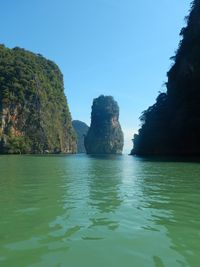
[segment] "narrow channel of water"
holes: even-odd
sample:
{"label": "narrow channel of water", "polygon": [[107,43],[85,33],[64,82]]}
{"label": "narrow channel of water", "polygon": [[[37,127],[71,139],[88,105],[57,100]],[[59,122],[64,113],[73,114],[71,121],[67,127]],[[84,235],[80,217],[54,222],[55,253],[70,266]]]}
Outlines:
{"label": "narrow channel of water", "polygon": [[161,161],[157,160],[152,161],[129,156],[97,157],[92,157],[84,155],[73,155],[69,156],[0,156],[0,266],[5,267],[126,267],[175,267],[190,266],[199,267],[200,261],[200,164],[196,163]]}

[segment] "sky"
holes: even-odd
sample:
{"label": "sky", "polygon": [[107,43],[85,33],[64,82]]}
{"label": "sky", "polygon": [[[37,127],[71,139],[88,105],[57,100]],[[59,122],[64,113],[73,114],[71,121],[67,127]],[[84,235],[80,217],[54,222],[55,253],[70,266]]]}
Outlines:
{"label": "sky", "polygon": [[185,22],[184,18],[189,12],[191,0],[0,0],[1,13],[0,20],[1,29],[0,34],[0,42],[10,48],[17,46],[41,54],[45,57],[54,61],[60,68],[64,76],[65,91],[72,117],[90,124],[91,107],[93,99],[102,94],[111,95],[117,100],[120,108],[120,121],[125,137],[124,153],[129,153],[132,147],[132,138],[140,126],[139,118],[142,112],[154,103],[159,91],[165,91],[164,83],[167,79],[166,74],[172,64],[170,57],[174,55],[180,41],[179,33]]}

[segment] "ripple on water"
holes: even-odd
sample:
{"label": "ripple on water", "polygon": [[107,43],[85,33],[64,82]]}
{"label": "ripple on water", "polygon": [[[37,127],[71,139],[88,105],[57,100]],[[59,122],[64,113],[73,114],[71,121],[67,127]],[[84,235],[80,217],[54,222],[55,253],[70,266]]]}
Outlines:
{"label": "ripple on water", "polygon": [[199,181],[200,173],[200,165],[195,163],[162,161],[154,161],[125,156],[119,157],[94,157],[73,155],[75,156],[64,156],[40,157],[28,156],[1,157],[0,166],[1,170],[0,183],[0,261],[4,267],[18,266],[23,267],[55,267],[59,266],[82,267],[138,266],[147,267],[166,267],[197,266],[200,261],[199,250],[200,226],[200,185]]}

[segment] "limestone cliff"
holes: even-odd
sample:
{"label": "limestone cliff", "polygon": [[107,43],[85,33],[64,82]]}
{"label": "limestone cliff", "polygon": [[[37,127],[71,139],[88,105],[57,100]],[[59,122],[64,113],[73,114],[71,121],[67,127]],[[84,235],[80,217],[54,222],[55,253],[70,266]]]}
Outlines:
{"label": "limestone cliff", "polygon": [[81,121],[77,120],[74,120],[73,119],[72,124],[75,130],[77,138],[77,153],[86,153],[84,142],[84,138],[87,134],[89,128],[88,125]]}
{"label": "limestone cliff", "polygon": [[32,53],[20,48],[8,49],[4,45],[0,45],[0,153],[72,153],[76,152],[76,137],[71,122],[71,117],[64,92],[63,81],[62,75],[57,65],[38,54]]}
{"label": "limestone cliff", "polygon": [[135,135],[134,142],[134,147],[131,154],[144,155],[188,155],[186,156],[200,155],[200,70],[200,0],[193,1],[191,6],[190,15],[186,18],[187,22],[187,26],[182,29],[180,33],[182,37],[179,47],[175,56],[173,57],[174,63],[168,73],[168,80],[166,84],[167,89],[166,93],[161,93],[158,97],[155,104],[148,108],[141,116],[142,125],[138,135]]}
{"label": "limestone cliff", "polygon": [[91,124],[89,130],[85,139],[85,147],[88,154],[121,154],[123,149],[124,139],[122,130],[119,121],[119,107],[116,101],[110,96],[105,96],[101,95],[99,98],[94,99],[92,107],[91,120]]}

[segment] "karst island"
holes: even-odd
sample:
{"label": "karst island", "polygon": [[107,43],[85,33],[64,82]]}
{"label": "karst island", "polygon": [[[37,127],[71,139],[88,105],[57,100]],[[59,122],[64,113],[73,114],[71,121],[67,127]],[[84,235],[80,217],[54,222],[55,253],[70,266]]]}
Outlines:
{"label": "karst island", "polygon": [[119,121],[119,107],[117,103],[112,96],[107,96],[101,95],[93,101],[91,116],[91,124],[86,136],[85,137],[85,146],[87,154],[122,154],[123,147],[124,143],[124,138],[122,130]]}

